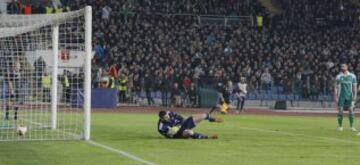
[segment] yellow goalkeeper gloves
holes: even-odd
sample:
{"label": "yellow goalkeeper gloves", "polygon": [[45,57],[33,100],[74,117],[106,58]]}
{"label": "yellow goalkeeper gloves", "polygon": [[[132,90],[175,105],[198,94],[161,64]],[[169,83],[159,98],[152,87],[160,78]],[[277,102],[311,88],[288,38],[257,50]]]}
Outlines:
{"label": "yellow goalkeeper gloves", "polygon": [[180,127],[181,126],[174,126],[170,128],[169,129],[167,134],[171,136],[172,137],[173,136],[179,131]]}

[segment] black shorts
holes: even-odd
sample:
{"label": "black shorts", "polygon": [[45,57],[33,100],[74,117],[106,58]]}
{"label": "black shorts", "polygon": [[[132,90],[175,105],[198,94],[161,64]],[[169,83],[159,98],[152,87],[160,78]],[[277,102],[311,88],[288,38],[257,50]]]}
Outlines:
{"label": "black shorts", "polygon": [[174,138],[183,138],[183,135],[182,135],[184,131],[188,129],[192,129],[196,127],[195,123],[193,119],[193,117],[190,117],[188,118],[182,122],[181,126],[179,130],[174,136]]}
{"label": "black shorts", "polygon": [[19,102],[20,100],[21,92],[20,94],[21,90],[20,91],[21,87],[21,84],[19,79],[14,79],[13,81],[12,79],[14,94],[11,94],[9,87],[10,86],[7,86],[5,98],[7,98],[7,100],[9,100],[13,102]]}
{"label": "black shorts", "polygon": [[18,94],[16,90],[15,94],[11,95],[10,93],[5,96],[5,99],[8,101],[18,103],[16,102],[20,102],[20,98],[19,93]]}

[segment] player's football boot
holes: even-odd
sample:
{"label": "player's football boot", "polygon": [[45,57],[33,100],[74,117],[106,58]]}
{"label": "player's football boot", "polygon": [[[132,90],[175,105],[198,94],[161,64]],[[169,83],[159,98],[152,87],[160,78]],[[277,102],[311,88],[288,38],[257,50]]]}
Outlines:
{"label": "player's football boot", "polygon": [[210,136],[209,135],[209,139],[218,139],[219,137],[219,136],[215,134]]}
{"label": "player's football boot", "polygon": [[351,127],[350,130],[354,132],[357,132],[357,129],[355,127]]}

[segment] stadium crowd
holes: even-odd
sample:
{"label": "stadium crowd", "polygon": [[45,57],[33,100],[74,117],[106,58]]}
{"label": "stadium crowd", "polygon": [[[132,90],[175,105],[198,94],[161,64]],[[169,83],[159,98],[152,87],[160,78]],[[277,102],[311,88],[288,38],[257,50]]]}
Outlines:
{"label": "stadium crowd", "polygon": [[[299,95],[306,99],[315,99],[320,95],[327,95],[331,93],[335,76],[338,72],[340,62],[346,62],[350,64],[350,70],[360,77],[360,59],[359,8],[347,1],[333,0],[322,0],[314,2],[309,0],[299,1],[292,0],[293,3],[277,0],[283,10],[282,14],[272,15],[257,1],[215,0],[205,0],[192,1],[188,0],[172,1],[161,0],[157,1],[144,0],[134,1],[121,0],[117,1],[78,0],[62,2],[64,6],[68,6],[73,10],[80,8],[86,4],[94,6],[94,18],[93,31],[95,56],[93,62],[93,87],[107,87],[119,89],[121,103],[138,97],[141,91],[145,91],[149,105],[154,103],[151,93],[159,90],[163,95],[162,101],[164,105],[168,104],[168,94],[175,105],[180,105],[183,97],[188,97],[192,105],[196,105],[197,88],[204,87],[214,87],[221,83],[225,84],[229,81],[238,82],[241,77],[245,77],[249,87],[249,91],[266,91],[275,86],[284,88],[281,93],[285,94],[294,93]],[[200,14],[233,15],[263,15],[268,21],[262,26],[253,26],[245,24],[200,24],[195,15]]]}
{"label": "stadium crowd", "polygon": [[358,22],[359,16],[359,7],[356,7],[351,1],[331,0],[321,0],[317,1],[305,0],[302,1],[298,0],[273,0],[273,2],[279,6],[283,10],[282,14],[274,15],[274,24],[287,25],[287,27],[295,28],[299,27],[308,28],[312,28],[314,23],[319,23],[326,24],[331,27],[338,26],[351,25]]}

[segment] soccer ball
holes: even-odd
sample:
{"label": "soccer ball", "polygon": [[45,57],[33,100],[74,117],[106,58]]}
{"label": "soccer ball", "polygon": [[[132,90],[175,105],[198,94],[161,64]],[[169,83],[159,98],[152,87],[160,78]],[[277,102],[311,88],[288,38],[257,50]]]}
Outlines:
{"label": "soccer ball", "polygon": [[21,136],[25,135],[27,131],[27,127],[22,125],[18,125],[16,131],[16,133],[20,136]]}

